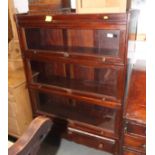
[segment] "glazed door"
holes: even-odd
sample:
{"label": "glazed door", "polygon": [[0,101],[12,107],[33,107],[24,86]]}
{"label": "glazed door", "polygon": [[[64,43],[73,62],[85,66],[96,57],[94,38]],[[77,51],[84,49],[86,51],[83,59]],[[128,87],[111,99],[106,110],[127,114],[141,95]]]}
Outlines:
{"label": "glazed door", "polygon": [[27,48],[28,50],[32,50],[38,52],[51,53],[55,53],[59,54],[66,53],[71,56],[81,55],[82,56],[91,56],[97,58],[101,57],[105,57],[106,60],[105,63],[123,63],[124,59],[125,47],[121,45],[125,44],[125,31],[116,29],[90,29],[89,27],[86,29],[78,29],[72,28],[68,29],[64,28],[60,29],[52,28],[54,29],[44,28],[26,28],[25,31],[26,40],[27,44]]}
{"label": "glazed door", "polygon": [[82,64],[68,63],[56,61],[51,62],[53,61],[48,62],[44,61],[30,60],[32,61],[28,61],[30,68],[32,76],[31,77],[31,82],[35,84],[39,84],[48,88],[55,88],[72,92],[75,92],[81,94],[82,96],[86,96],[88,94],[92,95],[95,97],[99,97],[107,99],[116,102],[121,102],[121,100],[123,93],[123,81],[123,68],[119,67],[114,67],[98,66],[93,66],[93,64],[90,66],[84,65]]}
{"label": "glazed door", "polygon": [[118,117],[119,115],[118,110],[101,106],[96,105],[92,103],[82,101],[55,94],[51,93],[47,93],[43,91],[39,91],[34,89],[31,89],[31,96],[33,93],[33,101],[36,106],[36,110],[35,113],[42,114],[46,114],[44,115],[51,116],[61,118],[70,121],[74,121],[88,125],[94,127],[98,128],[106,132],[113,134],[119,134],[117,133],[116,132],[116,127],[119,123],[118,122]]}

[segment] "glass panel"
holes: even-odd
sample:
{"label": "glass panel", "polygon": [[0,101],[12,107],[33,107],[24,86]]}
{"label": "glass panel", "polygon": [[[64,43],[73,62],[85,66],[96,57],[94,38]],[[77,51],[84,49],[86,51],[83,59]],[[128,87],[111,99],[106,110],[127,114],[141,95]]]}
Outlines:
{"label": "glass panel", "polygon": [[36,93],[37,99],[38,109],[44,112],[45,112],[56,115],[63,118],[67,118],[78,121],[90,124],[91,125],[95,125],[95,126],[103,128],[114,131],[115,120],[116,116],[116,110],[99,106],[97,105],[87,103],[82,101],[78,101],[73,99],[70,99],[66,97],[54,95],[44,94],[46,93],[38,92],[40,93]]}
{"label": "glass panel", "polygon": [[37,73],[35,77],[34,75],[33,78],[34,82],[43,83],[45,84],[59,86],[65,88],[73,89],[81,91],[85,91],[94,93],[98,94],[102,94],[116,97],[117,95],[117,87],[118,71],[117,69],[105,68],[90,67],[77,64],[68,64],[55,62],[47,63],[45,62],[31,61],[31,65],[32,71],[33,73]]}
{"label": "glass panel", "polygon": [[79,53],[83,54],[84,53],[91,54],[106,55],[113,56],[117,56],[119,51],[119,45],[120,31],[118,30],[101,30],[103,29],[97,30],[92,30],[66,29],[49,29],[41,28],[43,29],[37,28],[26,28],[25,31],[28,49],[35,49],[50,50],[50,52],[60,52]]}

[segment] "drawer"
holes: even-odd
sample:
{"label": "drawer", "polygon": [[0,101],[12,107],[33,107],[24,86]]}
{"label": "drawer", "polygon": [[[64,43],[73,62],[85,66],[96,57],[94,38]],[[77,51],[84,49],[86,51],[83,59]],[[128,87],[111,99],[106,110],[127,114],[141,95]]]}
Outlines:
{"label": "drawer", "polygon": [[87,146],[102,150],[112,153],[115,153],[116,149],[116,141],[114,139],[110,139],[105,137],[97,136],[81,130],[79,130],[72,128],[68,128],[68,132],[66,138],[70,139],[69,140],[77,142],[77,143],[87,145]]}
{"label": "drawer", "polygon": [[104,137],[108,137],[113,139],[114,138],[118,138],[118,135],[115,133],[109,130],[110,131],[103,129],[105,128],[101,128],[97,126],[89,125],[91,124],[86,124],[81,122],[70,120],[68,122],[68,126],[75,129],[85,131],[89,133],[90,133]]}
{"label": "drawer", "polygon": [[[100,129],[95,131],[102,131],[102,135],[107,135],[106,134],[111,136],[118,135],[115,125],[119,124],[119,110],[111,108],[100,106],[90,102],[82,101],[78,99],[74,99],[70,97],[69,98],[61,95],[51,93],[47,93],[42,91],[37,91],[33,89],[33,90],[30,91],[32,96],[33,96],[33,104],[36,105],[36,109],[37,114],[39,112],[48,116],[53,116],[64,119],[68,121],[69,121],[69,126],[75,126],[80,129],[80,126],[77,127],[77,124],[83,124],[83,128],[85,125],[85,129],[87,125],[87,129],[86,131],[90,131],[94,128]],[[79,122],[75,124],[70,122]],[[90,128],[88,128],[89,125]],[[96,134],[96,133],[97,132],[93,133]]]}
{"label": "drawer", "polygon": [[[125,25],[128,19],[128,14],[124,13],[120,13],[114,14],[115,13],[97,14],[91,14],[90,16],[86,14],[75,14],[71,13],[73,14],[57,15],[59,14],[51,16],[51,22],[45,22],[46,16],[47,15],[38,15],[36,18],[36,15],[28,15],[30,14],[24,15],[17,15],[18,24],[21,26],[32,25],[32,24],[36,26],[36,27],[38,26],[42,27],[38,24],[40,24],[44,25],[44,27],[54,26],[54,24],[61,25],[61,28],[64,27],[64,24],[76,24],[74,25],[76,28],[77,24],[79,27],[79,23],[81,26],[83,22],[84,23],[86,24],[87,21],[87,27],[92,26],[88,23],[99,22],[111,22],[115,23],[120,22],[121,24],[124,23]],[[106,16],[105,18],[103,17]],[[63,22],[63,26],[62,24]]]}
{"label": "drawer", "polygon": [[146,126],[144,125],[131,122],[126,122],[125,125],[125,132],[130,134],[134,134],[142,136],[146,136]]}
{"label": "drawer", "polygon": [[134,136],[129,134],[125,134],[124,137],[124,143],[125,147],[133,148],[134,149],[138,151],[145,152],[146,150],[146,139],[144,137],[140,136]]}
{"label": "drawer", "polygon": [[85,95],[89,95],[87,94],[93,95],[93,98],[97,97],[101,97],[103,99],[115,102],[121,102],[120,100],[122,99],[124,91],[124,68],[119,66],[94,66],[94,64],[77,64],[66,62],[67,63],[51,61],[51,59],[48,63],[46,60],[37,61],[35,60],[31,60],[30,63],[32,72],[37,76],[32,76],[32,82],[42,84],[42,86],[51,87],[53,86],[59,88],[66,90],[71,93],[76,91],[77,93]]}
{"label": "drawer", "polygon": [[146,155],[146,153],[140,153],[135,151],[124,149],[123,154],[124,155]]}
{"label": "drawer", "polygon": [[61,59],[66,59],[70,58],[75,59],[82,61],[87,60],[94,61],[99,61],[100,64],[107,64],[111,63],[124,64],[124,62],[125,46],[121,46],[126,43],[126,34],[124,30],[118,28],[114,29],[107,29],[99,28],[101,29],[84,28],[86,29],[78,28],[65,29],[49,28],[25,28],[25,33],[28,49],[35,52],[35,53],[52,54],[54,54],[50,56],[60,56],[63,58]]}

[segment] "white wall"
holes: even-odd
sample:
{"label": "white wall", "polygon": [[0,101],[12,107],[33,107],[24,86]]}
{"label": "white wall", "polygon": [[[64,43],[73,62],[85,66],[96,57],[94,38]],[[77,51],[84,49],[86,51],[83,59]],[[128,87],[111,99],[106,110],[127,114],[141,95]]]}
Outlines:
{"label": "white wall", "polygon": [[12,0],[14,1],[14,5],[18,12],[19,13],[23,13],[28,11],[28,0]]}
{"label": "white wall", "polygon": [[72,8],[76,8],[76,0],[71,0],[71,6]]}

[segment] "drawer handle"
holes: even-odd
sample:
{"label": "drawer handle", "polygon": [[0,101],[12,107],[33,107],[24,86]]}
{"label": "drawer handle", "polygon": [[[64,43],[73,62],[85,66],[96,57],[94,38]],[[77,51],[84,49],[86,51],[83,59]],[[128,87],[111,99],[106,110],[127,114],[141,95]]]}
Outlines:
{"label": "drawer handle", "polygon": [[109,19],[109,17],[107,16],[103,16],[104,21],[105,20]]}
{"label": "drawer handle", "polygon": [[64,53],[64,57],[69,57],[70,56],[69,53]]}
{"label": "drawer handle", "polygon": [[53,19],[53,17],[48,15],[45,17],[45,22],[51,22]]}
{"label": "drawer handle", "polygon": [[106,58],[104,57],[102,57],[102,62],[105,62],[106,60]]}

